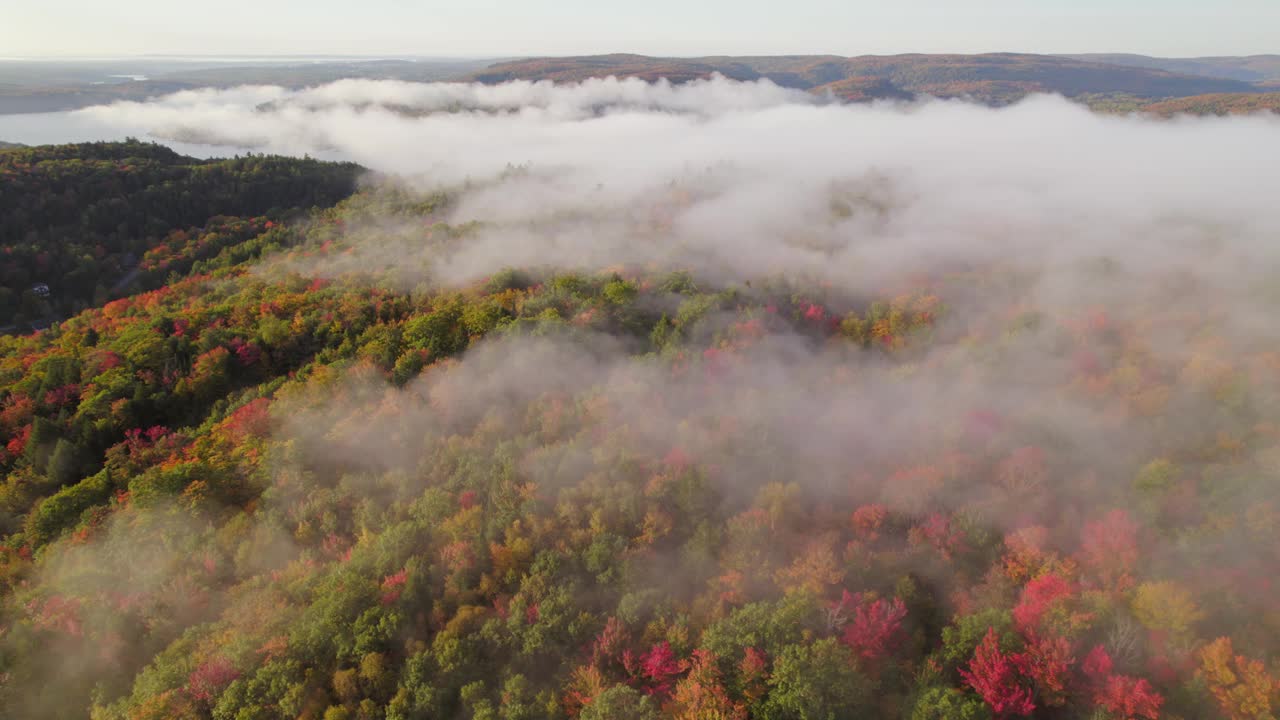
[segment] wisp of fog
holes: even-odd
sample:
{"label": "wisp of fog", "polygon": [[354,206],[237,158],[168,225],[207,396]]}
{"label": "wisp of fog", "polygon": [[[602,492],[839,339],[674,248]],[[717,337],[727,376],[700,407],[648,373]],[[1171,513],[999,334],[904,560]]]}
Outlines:
{"label": "wisp of fog", "polygon": [[[1037,96],[1001,110],[953,100],[847,106],[765,82],[737,82],[717,77],[681,85],[609,78],[568,85],[516,82],[496,86],[352,80],[301,90],[259,86],[178,93],[145,103],[121,103],[82,111],[106,122],[153,127],[155,136],[256,146],[263,151],[340,153],[416,192],[447,192],[451,202],[432,217],[375,216],[343,228],[348,251],[328,258],[285,259],[264,266],[323,277],[369,272],[402,288],[463,286],[508,267],[588,270],[627,266],[681,271],[724,287],[775,277],[803,278],[838,299],[892,293],[917,278],[940,278],[980,267],[1013,268],[1015,282],[972,289],[952,281],[948,295],[950,332],[959,335],[1021,311],[1038,313],[1053,327],[1098,306],[1124,319],[1154,307],[1173,314],[1214,308],[1215,331],[1241,347],[1256,348],[1279,339],[1271,319],[1280,259],[1280,207],[1272,197],[1280,172],[1273,153],[1280,119],[1270,116],[1163,120],[1099,115],[1058,96]],[[1064,367],[1048,331],[1018,335],[981,362],[945,343],[910,373],[867,367],[848,392],[820,389],[837,364],[821,352],[784,352],[785,336],[750,361],[737,380],[760,390],[747,411],[740,396],[701,395],[697,412],[676,400],[697,394],[677,383],[658,407],[626,414],[650,419],[657,447],[674,443],[669,431],[691,415],[753,416],[769,425],[775,453],[792,461],[825,456],[828,481],[862,458],[892,454],[917,443],[886,435],[885,428],[916,428],[989,405],[1011,415],[1038,415],[1037,423],[1069,436],[1078,453],[1132,460],[1146,444],[1147,428],[1119,429],[1058,390]],[[609,388],[637,362],[616,348],[588,368],[510,339],[516,346],[463,359],[467,388],[500,382],[526,388],[521,394],[472,392],[466,413],[516,412],[543,391],[564,391],[567,382]],[[1178,366],[1197,356],[1202,325],[1144,327],[1151,350]],[[370,458],[410,457],[376,441],[391,432],[361,433]],[[439,220],[453,226],[476,223],[461,241],[441,242],[431,225]],[[360,455],[358,447],[330,443],[327,451]]]}
{"label": "wisp of fog", "polygon": [[1280,120],[1272,116],[1162,120],[1101,116],[1059,97],[1037,96],[1005,109],[992,109],[958,101],[842,105],[762,81],[746,83],[717,78],[680,85],[605,78],[567,86],[522,82],[495,86],[350,80],[304,90],[258,87],[182,92],[145,103],[120,103],[81,111],[105,122],[149,129],[157,137],[295,153],[334,151],[379,172],[402,174],[423,189],[465,188],[444,219],[454,224],[482,221],[482,231],[462,246],[442,250],[421,245],[419,223],[403,237],[384,226],[358,249],[371,265],[420,258],[436,283],[466,282],[500,267],[534,264],[591,268],[625,261],[690,265],[734,279],[795,270],[840,283],[871,283],[887,274],[995,257],[1064,266],[1103,253],[1138,273],[1177,267],[1198,237],[1231,239],[1202,271],[1227,274],[1270,260],[1280,209],[1270,196],[1278,174],[1271,148]]}

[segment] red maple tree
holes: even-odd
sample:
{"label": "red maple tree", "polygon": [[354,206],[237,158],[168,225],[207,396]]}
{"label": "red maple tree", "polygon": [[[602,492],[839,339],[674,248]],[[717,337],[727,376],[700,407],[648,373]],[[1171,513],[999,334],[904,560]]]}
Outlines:
{"label": "red maple tree", "polygon": [[997,718],[1005,718],[1030,715],[1035,709],[1032,690],[1026,686],[1023,676],[1023,658],[1016,654],[1006,654],[999,648],[999,639],[994,628],[989,628],[983,640],[978,646],[968,668],[960,670],[960,675],[990,707]]}

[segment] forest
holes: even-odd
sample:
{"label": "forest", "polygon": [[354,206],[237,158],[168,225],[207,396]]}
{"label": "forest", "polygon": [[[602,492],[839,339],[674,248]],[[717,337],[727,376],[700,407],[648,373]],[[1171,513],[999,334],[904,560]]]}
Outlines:
{"label": "forest", "polygon": [[[727,272],[701,248],[570,263],[559,246],[467,273],[456,270],[502,219],[471,219],[483,182],[428,187],[387,177],[358,182],[360,166],[267,156],[203,162],[134,141],[0,152],[0,319],[51,319],[50,328],[0,338],[0,716],[19,718],[155,719],[830,720],[841,718],[1154,720],[1158,718],[1262,720],[1280,709],[1280,612],[1272,570],[1280,563],[1280,355],[1261,327],[1280,299],[1273,273],[1232,281],[1222,226],[1206,237],[1166,231],[1172,259],[1140,268],[1105,251],[1069,258],[1057,276],[1016,250],[910,264],[859,285],[815,272]],[[895,211],[892,181],[825,185],[808,233],[790,233],[783,245],[836,258],[819,229],[856,221],[880,228]],[[665,186],[606,225],[634,247],[675,232],[718,182],[707,175]],[[591,213],[552,208],[528,229],[602,227]],[[536,171],[510,166],[500,181],[527,189]]]}

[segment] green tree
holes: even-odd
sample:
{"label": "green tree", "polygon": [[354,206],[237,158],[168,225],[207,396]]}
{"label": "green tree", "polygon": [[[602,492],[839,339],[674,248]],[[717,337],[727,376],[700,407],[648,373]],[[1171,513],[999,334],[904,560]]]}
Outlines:
{"label": "green tree", "polygon": [[769,683],[769,692],[759,711],[759,716],[765,720],[840,720],[847,718],[870,716],[874,711],[871,682],[855,668],[855,659],[849,649],[834,638],[828,638],[809,645],[790,645],[777,657]]}
{"label": "green tree", "polygon": [[80,451],[71,441],[59,438],[56,443],[50,458],[47,473],[51,481],[57,486],[62,487],[79,478],[81,469]]}
{"label": "green tree", "polygon": [[658,708],[652,697],[645,696],[629,686],[623,685],[615,685],[596,696],[581,712],[579,720],[657,720],[659,716]]}

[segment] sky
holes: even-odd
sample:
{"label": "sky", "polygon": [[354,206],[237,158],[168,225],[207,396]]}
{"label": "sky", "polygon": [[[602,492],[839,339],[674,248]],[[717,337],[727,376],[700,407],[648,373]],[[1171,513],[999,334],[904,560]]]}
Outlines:
{"label": "sky", "polygon": [[621,3],[610,0],[278,0],[224,0],[214,3],[181,3],[170,0],[16,0],[4,11],[0,31],[0,56],[112,56],[146,54],[325,54],[485,57],[629,52],[666,55],[739,54],[889,54],[903,52],[1130,52],[1163,56],[1238,55],[1280,52],[1280,0],[846,0],[651,0]]}

